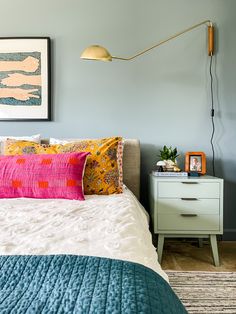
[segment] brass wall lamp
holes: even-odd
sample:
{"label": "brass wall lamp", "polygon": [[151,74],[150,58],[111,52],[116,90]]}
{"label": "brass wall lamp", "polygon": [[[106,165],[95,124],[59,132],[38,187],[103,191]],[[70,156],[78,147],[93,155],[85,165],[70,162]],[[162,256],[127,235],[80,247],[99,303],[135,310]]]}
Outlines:
{"label": "brass wall lamp", "polygon": [[213,86],[212,62],[214,51],[214,30],[213,23],[209,20],[205,20],[203,21],[175,34],[164,40],[146,49],[141,51],[134,55],[130,57],[122,57],[112,56],[107,49],[99,45],[92,45],[85,49],[81,55],[82,59],[92,60],[111,61],[114,59],[129,61],[134,59],[144,54],[149,51],[158,47],[174,39],[203,25],[207,26],[208,34],[208,56],[210,56],[210,65],[209,69],[210,77],[211,104],[211,110],[212,132],[210,141],[212,149],[212,162],[213,176],[215,176],[215,158],[214,145],[213,140],[215,131],[214,118],[214,109]]}
{"label": "brass wall lamp", "polygon": [[86,48],[82,53],[80,58],[90,60],[112,61],[113,59],[117,59],[127,61],[129,61],[144,54],[149,51],[162,45],[174,39],[203,25],[207,25],[208,31],[208,54],[209,56],[213,56],[214,52],[214,30],[213,23],[209,20],[205,20],[186,29],[173,35],[166,39],[130,57],[122,57],[112,56],[107,49],[99,45],[93,45]]}

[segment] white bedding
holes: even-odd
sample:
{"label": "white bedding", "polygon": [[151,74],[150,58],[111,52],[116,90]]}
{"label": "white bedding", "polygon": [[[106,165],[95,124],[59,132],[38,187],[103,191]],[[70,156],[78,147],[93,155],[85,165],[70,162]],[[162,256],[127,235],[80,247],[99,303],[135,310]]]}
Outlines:
{"label": "white bedding", "polygon": [[86,201],[81,201],[57,199],[28,199],[24,198],[12,199],[0,199],[0,255],[33,254],[31,255],[52,254],[66,254],[99,256],[125,260],[136,262],[144,265],[152,269],[157,272],[167,280],[167,276],[163,271],[157,260],[157,255],[154,247],[151,243],[151,235],[148,228],[148,219],[144,209],[129,190],[125,188],[124,193],[115,195],[105,196],[86,196]]}

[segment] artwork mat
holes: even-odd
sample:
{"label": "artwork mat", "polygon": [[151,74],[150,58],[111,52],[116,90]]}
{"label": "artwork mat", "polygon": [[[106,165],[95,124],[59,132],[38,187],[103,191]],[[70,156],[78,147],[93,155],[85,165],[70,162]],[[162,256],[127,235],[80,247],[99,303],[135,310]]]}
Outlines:
{"label": "artwork mat", "polygon": [[201,159],[201,171],[193,171],[191,172],[196,172],[202,175],[206,174],[206,156],[204,152],[187,152],[185,155],[185,170],[186,172],[190,172],[190,166],[191,158],[198,157]]}
{"label": "artwork mat", "polygon": [[41,90],[41,106],[29,106],[25,105],[21,106],[15,106],[12,111],[12,105],[1,104],[1,99],[0,102],[0,120],[15,121],[38,121],[36,120],[44,121],[51,121],[51,90],[50,51],[50,37],[0,37],[0,53],[28,53],[37,51],[41,53],[41,83],[42,81]]}

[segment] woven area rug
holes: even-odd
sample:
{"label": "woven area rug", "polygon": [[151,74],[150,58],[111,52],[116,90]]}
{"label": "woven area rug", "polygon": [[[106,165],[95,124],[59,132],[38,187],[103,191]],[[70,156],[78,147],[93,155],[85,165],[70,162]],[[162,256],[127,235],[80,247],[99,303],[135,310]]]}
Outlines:
{"label": "woven area rug", "polygon": [[196,271],[192,272],[166,271],[169,277],[170,284],[173,289],[187,309],[188,313],[197,313],[206,314],[210,313],[219,314],[225,313],[236,314],[236,272],[200,272]]}

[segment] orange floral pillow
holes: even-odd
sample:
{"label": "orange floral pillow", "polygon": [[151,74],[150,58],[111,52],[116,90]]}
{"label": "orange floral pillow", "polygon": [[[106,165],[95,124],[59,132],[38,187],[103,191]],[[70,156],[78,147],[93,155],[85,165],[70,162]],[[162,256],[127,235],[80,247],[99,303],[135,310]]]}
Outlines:
{"label": "orange floral pillow", "polygon": [[17,155],[36,154],[56,154],[57,152],[54,146],[52,145],[44,145],[46,144],[41,145],[37,143],[29,141],[21,140],[22,141],[11,139],[7,139],[4,145],[4,155]]}
{"label": "orange floral pillow", "polygon": [[82,140],[72,143],[52,145],[58,153],[79,152],[91,152],[87,159],[84,177],[84,194],[96,194],[105,195],[109,194],[122,193],[122,186],[123,182],[122,177],[122,155],[123,151],[122,138],[120,137],[113,137],[109,138],[99,139]]}

